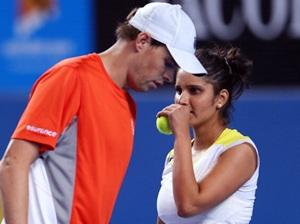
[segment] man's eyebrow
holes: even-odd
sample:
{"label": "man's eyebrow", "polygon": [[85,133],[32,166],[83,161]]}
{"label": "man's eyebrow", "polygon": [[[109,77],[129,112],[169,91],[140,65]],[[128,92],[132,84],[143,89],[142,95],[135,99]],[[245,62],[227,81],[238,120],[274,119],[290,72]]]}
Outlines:
{"label": "man's eyebrow", "polygon": [[171,63],[176,67],[177,67],[178,70],[180,68],[176,61],[175,60],[172,56],[170,52],[167,48],[166,46],[167,53],[168,51],[168,56],[166,60]]}

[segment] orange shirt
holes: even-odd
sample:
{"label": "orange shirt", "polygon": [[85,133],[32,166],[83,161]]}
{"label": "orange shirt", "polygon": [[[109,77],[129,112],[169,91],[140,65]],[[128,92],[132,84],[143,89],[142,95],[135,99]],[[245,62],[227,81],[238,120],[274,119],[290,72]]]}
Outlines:
{"label": "orange shirt", "polygon": [[105,70],[100,58],[96,53],[68,59],[57,64],[44,73],[37,81],[33,87],[30,100],[21,118],[12,138],[36,142],[41,144],[40,153],[44,159],[57,213],[58,220],[76,224],[104,224],[109,223],[115,202],[130,160],[133,144],[135,117],[135,104],[130,95],[115,84]]}

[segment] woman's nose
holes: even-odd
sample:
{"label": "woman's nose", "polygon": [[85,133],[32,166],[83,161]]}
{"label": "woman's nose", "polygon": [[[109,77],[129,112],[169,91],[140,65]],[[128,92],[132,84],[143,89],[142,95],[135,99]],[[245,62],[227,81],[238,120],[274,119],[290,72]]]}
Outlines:
{"label": "woman's nose", "polygon": [[181,93],[181,94],[177,96],[176,103],[183,105],[188,105],[188,100],[189,102],[188,98],[188,94],[187,94],[184,92]]}

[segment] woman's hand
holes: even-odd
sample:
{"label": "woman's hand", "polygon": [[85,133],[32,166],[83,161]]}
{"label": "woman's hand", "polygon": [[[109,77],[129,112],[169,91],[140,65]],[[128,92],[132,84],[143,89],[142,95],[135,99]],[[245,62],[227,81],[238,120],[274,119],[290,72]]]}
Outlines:
{"label": "woman's hand", "polygon": [[189,106],[177,104],[171,104],[163,109],[162,111],[158,112],[157,116],[165,116],[168,118],[170,126],[175,136],[177,136],[181,134],[189,134],[189,126],[190,114],[190,110]]}

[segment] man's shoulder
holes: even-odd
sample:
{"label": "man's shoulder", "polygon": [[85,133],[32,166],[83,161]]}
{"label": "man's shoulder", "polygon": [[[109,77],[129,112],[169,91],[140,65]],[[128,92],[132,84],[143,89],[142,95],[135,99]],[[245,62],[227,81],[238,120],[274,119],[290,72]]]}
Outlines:
{"label": "man's shoulder", "polygon": [[92,54],[88,54],[77,56],[71,57],[63,59],[53,66],[53,68],[70,67],[76,68],[77,67],[93,59],[95,55],[94,53],[90,53]]}

